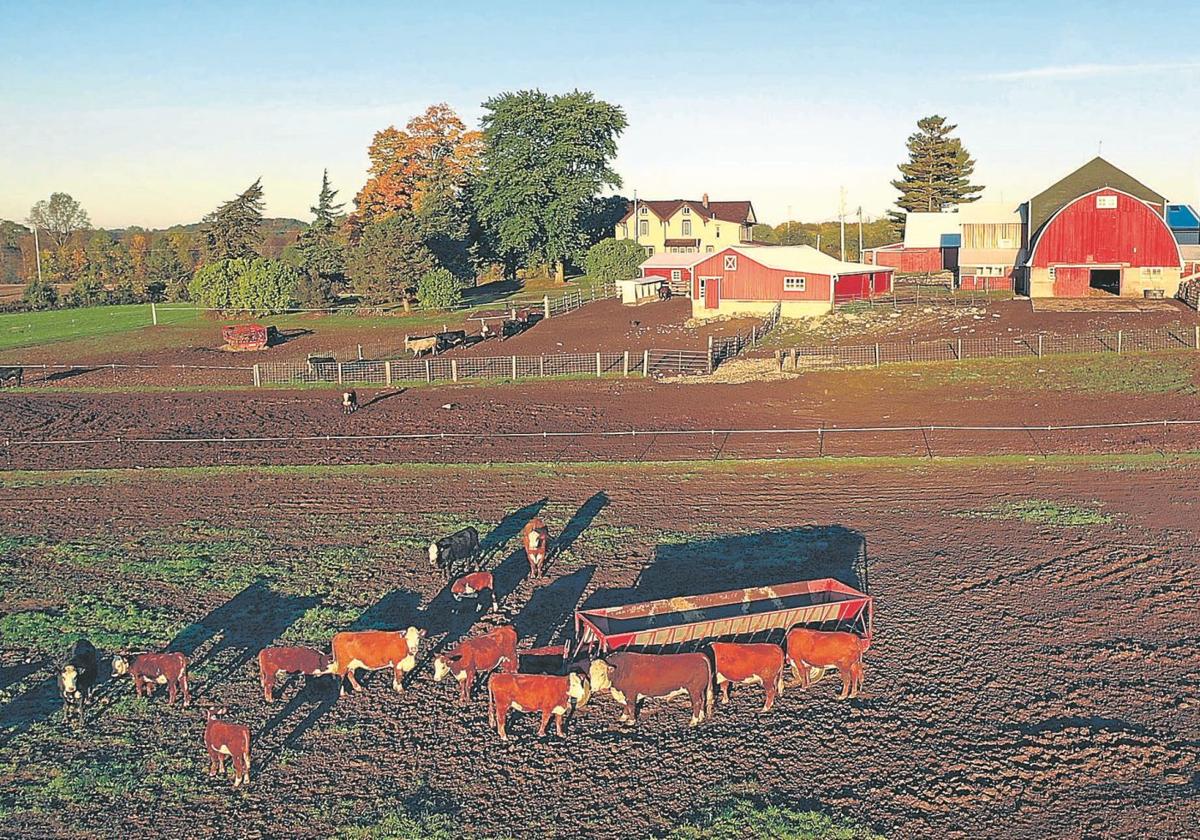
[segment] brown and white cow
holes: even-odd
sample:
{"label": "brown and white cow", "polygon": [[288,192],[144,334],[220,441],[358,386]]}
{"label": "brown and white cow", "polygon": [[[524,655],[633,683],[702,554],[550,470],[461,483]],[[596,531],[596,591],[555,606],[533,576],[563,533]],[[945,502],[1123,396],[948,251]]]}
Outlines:
{"label": "brown and white cow", "polygon": [[838,699],[856,698],[861,690],[864,674],[862,654],[869,646],[869,640],[852,633],[819,631],[796,626],[786,636],[786,653],[787,661],[803,688],[807,689],[811,683],[812,671],[822,672],[826,667],[837,667],[844,687]]}
{"label": "brown and white cow", "polygon": [[687,693],[693,710],[690,725],[694,726],[713,714],[712,670],[708,657],[701,653],[668,654],[658,655],[621,651],[593,661],[590,667],[591,687],[594,692],[608,688],[614,700],[625,706],[619,721],[636,724],[638,702],[644,698],[658,698],[667,699]]}
{"label": "brown and white cow", "polygon": [[587,704],[591,693],[587,678],[575,671],[565,676],[496,672],[488,678],[489,709],[489,726],[495,725],[501,739],[507,742],[506,721],[509,709],[524,712],[541,712],[541,722],[538,733],[539,737],[545,736],[550,717],[554,715],[556,731],[559,737],[564,737],[562,726],[563,716],[571,707],[572,699],[580,709]]}
{"label": "brown and white cow", "polygon": [[150,697],[157,685],[168,685],[168,704],[173,705],[180,690],[183,695],[183,707],[187,707],[191,701],[187,675],[188,660],[182,653],[145,653],[130,658],[123,656],[114,656],[112,663],[114,677],[127,674],[132,678],[137,695]]}
{"label": "brown and white cow", "polygon": [[544,573],[548,551],[550,536],[548,528],[540,517],[534,517],[525,527],[522,532],[522,542],[529,564],[531,577],[540,578]]}
{"label": "brown and white cow", "polygon": [[225,774],[225,758],[232,758],[234,789],[250,781],[250,732],[247,726],[217,719],[227,713],[227,709],[208,709],[204,739],[210,762],[208,776]]}
{"label": "brown and white cow", "polygon": [[296,646],[265,647],[258,655],[261,682],[266,702],[271,703],[278,673],[320,676],[333,674],[332,656],[312,648]]}
{"label": "brown and white cow", "polygon": [[729,702],[729,687],[731,683],[743,685],[760,684],[764,686],[766,697],[763,712],[770,711],[777,696],[784,691],[784,652],[776,643],[744,644],[721,642],[713,642],[710,646],[713,656],[716,683],[721,692],[722,704]]}
{"label": "brown and white cow", "polygon": [[393,689],[403,694],[402,678],[415,667],[420,640],[425,636],[426,630],[410,627],[403,631],[370,630],[338,633],[333,637],[332,644],[333,663],[330,670],[341,678],[340,694],[345,695],[345,678],[348,678],[355,692],[363,690],[354,673],[359,669],[372,670],[393,669]]}
{"label": "brown and white cow", "polygon": [[517,632],[510,624],[495,628],[484,635],[462,641],[454,649],[436,656],[433,662],[435,682],[439,682],[451,674],[460,685],[460,702],[465,705],[469,703],[476,676],[481,673],[486,674],[498,668],[506,672],[517,672],[518,656],[516,650]]}
{"label": "brown and white cow", "polygon": [[477,571],[459,577],[451,584],[451,594],[456,601],[461,601],[466,598],[474,598],[476,602],[476,612],[484,608],[483,594],[486,593],[491,603],[491,612],[498,611],[498,604],[495,593],[495,586],[493,573],[484,571]]}

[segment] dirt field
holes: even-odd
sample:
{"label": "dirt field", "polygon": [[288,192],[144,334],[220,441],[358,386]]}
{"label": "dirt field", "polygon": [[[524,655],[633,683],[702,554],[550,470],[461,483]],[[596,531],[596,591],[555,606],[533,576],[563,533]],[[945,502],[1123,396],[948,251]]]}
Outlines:
{"label": "dirt field", "polygon": [[[522,837],[661,832],[698,804],[730,789],[753,790],[851,818],[893,837],[1103,837],[1185,836],[1200,819],[1196,664],[1196,466],[1183,464],[1166,471],[1101,462],[1093,469],[1055,465],[926,467],[744,465],[707,470],[577,467],[173,471],[12,476],[3,483],[0,528],[5,539],[0,794],[4,834],[190,836],[319,836],[402,809],[450,812],[465,830]],[[599,695],[569,721],[566,739],[537,740],[530,716],[516,715],[508,746],[488,731],[482,698],[463,710],[423,666],[400,697],[377,674],[364,693],[339,700],[328,685],[289,683],[274,706],[264,706],[252,660],[259,647],[279,639],[322,644],[336,628],[416,624],[428,628],[433,648],[482,629],[457,616],[421,555],[425,539],[468,522],[481,526],[507,610],[526,645],[547,644],[569,634],[572,609],[829,574],[871,591],[878,603],[863,698],[839,704],[833,683],[788,691],[770,715],[760,715],[758,689],[737,690],[711,723],[689,730],[683,701],[647,704],[636,732],[622,731],[613,701]],[[253,785],[241,794],[205,777],[199,716],[135,699],[126,683],[105,685],[87,733],[73,733],[55,716],[52,657],[63,647],[57,633],[85,627],[106,649],[169,646],[192,654],[196,699],[224,704],[255,733]],[[550,522],[559,546],[543,585],[527,580],[514,535],[535,512]],[[869,560],[854,560],[863,540]]]}

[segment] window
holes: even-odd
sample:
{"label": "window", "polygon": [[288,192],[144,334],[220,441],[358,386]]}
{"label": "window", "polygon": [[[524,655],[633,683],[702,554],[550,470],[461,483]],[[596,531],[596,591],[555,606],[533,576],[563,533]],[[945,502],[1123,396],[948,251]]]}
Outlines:
{"label": "window", "polygon": [[1096,198],[1095,205],[1097,209],[1117,209],[1117,197],[1115,196],[1098,195]]}
{"label": "window", "polygon": [[678,281],[682,279],[682,271],[679,269],[672,269],[671,272],[671,280]]}
{"label": "window", "polygon": [[639,210],[640,215],[647,215],[648,211],[646,207],[644,205],[642,208],[641,206],[640,211]]}
{"label": "window", "polygon": [[726,255],[724,258],[724,270],[729,271],[737,271],[737,255]]}
{"label": "window", "polygon": [[1051,266],[1048,270],[1048,278],[1051,282],[1056,280],[1056,267]]}
{"label": "window", "polygon": [[709,245],[707,246],[706,247],[706,253],[713,253],[714,251],[714,247],[713,245]]}
{"label": "window", "polygon": [[1141,268],[1141,277],[1145,279],[1162,280],[1163,270],[1161,267],[1145,267]]}
{"label": "window", "polygon": [[646,248],[647,256],[651,256],[653,255],[655,250],[654,246],[645,246]]}
{"label": "window", "polygon": [[803,292],[806,290],[806,277],[800,276],[788,276],[783,278],[784,291]]}
{"label": "window", "polygon": [[648,236],[648,220],[640,220],[638,224],[639,224],[639,236]]}
{"label": "window", "polygon": [[683,219],[681,225],[682,235],[686,236],[690,236],[692,233],[692,224],[690,219]]}
{"label": "window", "polygon": [[706,277],[700,277],[698,281],[698,295],[699,299],[703,300],[705,299],[706,281]]}
{"label": "window", "polygon": [[690,215],[690,207],[689,207],[685,205],[682,209],[682,214],[685,215]]}

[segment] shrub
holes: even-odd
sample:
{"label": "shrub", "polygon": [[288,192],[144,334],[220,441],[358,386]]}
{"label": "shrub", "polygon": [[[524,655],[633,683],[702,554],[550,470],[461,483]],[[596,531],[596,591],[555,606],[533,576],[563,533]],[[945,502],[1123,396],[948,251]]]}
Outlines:
{"label": "shrub", "polygon": [[417,291],[417,299],[423,309],[449,310],[461,303],[461,292],[458,281],[451,272],[443,268],[427,271],[418,282]]}
{"label": "shrub", "polygon": [[302,272],[293,291],[293,298],[297,306],[305,308],[327,308],[337,299],[332,278],[317,272]]}
{"label": "shrub", "polygon": [[585,271],[591,277],[607,282],[630,279],[638,276],[640,264],[646,259],[645,249],[633,240],[609,238],[596,243],[588,250],[585,260]]}
{"label": "shrub", "polygon": [[289,306],[301,276],[295,268],[277,260],[262,258],[235,258],[213,262],[197,270],[188,288],[190,298],[203,306],[218,309],[241,310],[266,313],[282,311]]}
{"label": "shrub", "polygon": [[39,310],[55,308],[59,301],[58,294],[54,285],[48,282],[34,280],[27,285],[22,296],[22,301],[31,309]]}

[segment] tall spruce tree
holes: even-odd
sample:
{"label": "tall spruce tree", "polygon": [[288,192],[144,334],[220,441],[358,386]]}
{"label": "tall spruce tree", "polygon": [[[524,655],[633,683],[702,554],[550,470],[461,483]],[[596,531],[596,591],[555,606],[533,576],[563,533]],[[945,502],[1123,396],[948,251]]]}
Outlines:
{"label": "tall spruce tree", "polygon": [[242,193],[235,198],[219,206],[216,210],[204,217],[203,231],[206,257],[211,261],[257,257],[257,249],[262,239],[261,227],[264,207],[262,186],[260,177]]}
{"label": "tall spruce tree", "polygon": [[[902,194],[895,204],[903,210],[913,212],[938,212],[946,206],[977,201],[983,187],[969,183],[975,163],[958,138],[950,136],[957,126],[947,124],[945,117],[933,115],[918,120],[917,131],[907,138],[909,161],[897,166],[903,177],[890,183]],[[904,214],[890,210],[889,215],[899,230],[903,228]]]}
{"label": "tall spruce tree", "polygon": [[295,248],[299,259],[299,266],[306,276],[296,292],[297,301],[304,306],[324,306],[334,301],[338,291],[346,282],[346,259],[345,244],[337,235],[336,220],[343,203],[333,203],[338,191],[331,188],[326,169],[324,174],[317,204],[309,209],[315,216],[314,222],[299,235]]}
{"label": "tall spruce tree", "polygon": [[323,173],[322,185],[318,198],[318,202],[316,206],[309,208],[315,217],[314,224],[320,224],[333,225],[344,203],[333,204],[338,192],[332,189],[329,181],[327,168]]}

